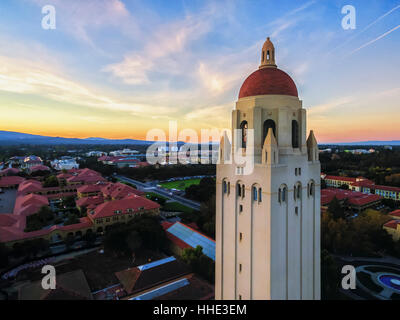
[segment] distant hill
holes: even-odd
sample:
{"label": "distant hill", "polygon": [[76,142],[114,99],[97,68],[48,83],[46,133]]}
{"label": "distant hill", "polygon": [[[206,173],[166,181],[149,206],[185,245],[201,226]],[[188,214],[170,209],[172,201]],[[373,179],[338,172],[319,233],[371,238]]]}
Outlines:
{"label": "distant hill", "polygon": [[[120,144],[147,145],[154,143],[150,141],[130,139],[109,139],[97,137],[92,137],[83,139],[77,138],[52,137],[7,131],[0,131],[0,145],[14,145],[25,144],[48,145],[58,145],[56,144],[75,145],[83,144],[92,145],[96,144],[109,145]],[[400,146],[400,140],[394,140],[392,141],[366,141],[342,143],[324,143],[320,145],[365,146],[383,146],[387,145],[396,146]],[[179,146],[183,142],[178,142]]]}
{"label": "distant hill", "polygon": [[400,140],[392,140],[390,141],[360,141],[356,142],[330,143],[325,143],[319,145],[331,145],[350,146],[400,146]]}
{"label": "distant hill", "polygon": [[107,145],[120,144],[147,145],[153,143],[148,141],[141,140],[127,139],[115,139],[93,138],[79,139],[81,138],[73,138],[53,137],[37,135],[16,132],[4,131],[0,131],[0,145],[12,145],[25,144],[48,145],[54,145],[58,144],[73,145],[85,144],[89,145],[98,144]]}

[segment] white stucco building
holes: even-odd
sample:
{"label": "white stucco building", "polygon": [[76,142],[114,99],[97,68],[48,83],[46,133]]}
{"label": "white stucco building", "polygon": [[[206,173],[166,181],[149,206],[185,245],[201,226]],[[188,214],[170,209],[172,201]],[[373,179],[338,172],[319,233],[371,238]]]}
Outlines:
{"label": "white stucco building", "polygon": [[65,156],[60,159],[56,159],[52,161],[51,162],[51,166],[56,170],[62,170],[79,169],[79,165],[76,161],[75,158]]}
{"label": "white stucco building", "polygon": [[[306,111],[299,100],[296,86],[289,75],[277,68],[275,61],[275,49],[268,37],[262,49],[260,67],[246,79],[241,88],[236,106],[232,113],[232,130],[243,129],[236,135],[237,139],[231,139],[225,134],[220,143],[220,162],[217,166],[216,242],[216,272],[215,299],[320,299],[320,167],[317,142],[312,131],[306,136]],[[246,164],[238,164],[236,153],[247,157]],[[254,162],[254,168],[249,170],[247,166],[251,158]]]}

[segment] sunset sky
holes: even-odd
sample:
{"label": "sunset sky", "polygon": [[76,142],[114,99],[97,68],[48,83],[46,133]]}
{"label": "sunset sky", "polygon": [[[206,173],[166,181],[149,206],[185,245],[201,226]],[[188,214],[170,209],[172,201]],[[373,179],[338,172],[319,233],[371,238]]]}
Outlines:
{"label": "sunset sky", "polygon": [[[343,1],[326,0],[306,1],[240,0],[236,1],[156,0],[151,1],[111,0],[2,0],[0,4],[0,130],[4,130],[63,137],[145,138],[148,130],[155,128],[167,129],[169,120],[177,121],[180,129],[229,128],[231,115],[241,84],[250,73],[258,68],[262,44],[269,35],[274,43],[278,67],[290,74],[297,85],[300,98],[308,112],[308,130],[313,129],[320,143],[372,140],[400,140],[400,1],[369,0]],[[352,4],[356,9],[356,30],[344,30],[341,25],[343,5]],[[44,30],[41,25],[43,5],[56,6],[56,30]]]}

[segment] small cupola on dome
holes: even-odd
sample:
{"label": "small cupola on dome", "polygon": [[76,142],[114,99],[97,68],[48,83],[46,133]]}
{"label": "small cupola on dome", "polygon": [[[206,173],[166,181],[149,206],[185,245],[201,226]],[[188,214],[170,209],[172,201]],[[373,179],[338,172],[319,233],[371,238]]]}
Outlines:
{"label": "small cupola on dome", "polygon": [[262,50],[261,59],[261,63],[259,67],[260,69],[269,67],[276,68],[277,66],[275,62],[275,50],[274,46],[269,37],[267,37],[267,39],[264,44]]}

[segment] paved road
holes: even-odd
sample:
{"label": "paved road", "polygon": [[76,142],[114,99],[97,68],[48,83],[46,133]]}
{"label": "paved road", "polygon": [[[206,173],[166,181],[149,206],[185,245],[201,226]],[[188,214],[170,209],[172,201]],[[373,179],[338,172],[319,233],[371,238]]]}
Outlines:
{"label": "paved road", "polygon": [[166,191],[163,189],[156,186],[153,182],[149,182],[145,183],[139,181],[123,176],[117,175],[116,178],[129,183],[136,185],[139,190],[147,192],[154,192],[160,195],[173,200],[193,209],[198,210],[200,209],[200,203],[192,200],[187,199],[183,197],[177,195],[171,194],[171,192]]}

